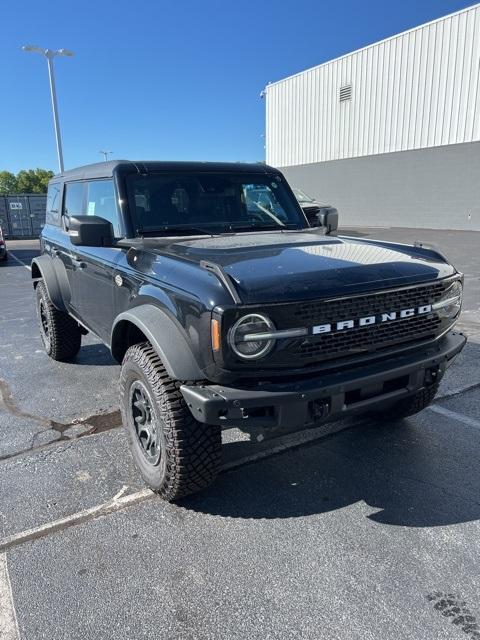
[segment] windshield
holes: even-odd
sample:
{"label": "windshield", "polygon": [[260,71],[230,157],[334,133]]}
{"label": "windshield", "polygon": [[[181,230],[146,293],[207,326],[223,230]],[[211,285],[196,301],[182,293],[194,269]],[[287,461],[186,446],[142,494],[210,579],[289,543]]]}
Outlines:
{"label": "windshield", "polygon": [[130,174],[126,179],[130,209],[135,220],[137,233],[142,234],[168,233],[205,234],[239,231],[279,229],[300,229],[308,226],[296,202],[292,197],[281,176],[264,174],[206,173],[153,173],[144,175]]}
{"label": "windshield", "polygon": [[293,187],[292,189],[294,193],[295,196],[299,202],[313,202],[316,200],[315,199],[309,196],[299,188]]}

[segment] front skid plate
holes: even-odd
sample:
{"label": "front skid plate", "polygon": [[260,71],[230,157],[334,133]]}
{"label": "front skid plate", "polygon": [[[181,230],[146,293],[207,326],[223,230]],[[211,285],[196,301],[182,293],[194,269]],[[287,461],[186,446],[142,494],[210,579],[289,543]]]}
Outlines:
{"label": "front skid plate", "polygon": [[451,332],[439,342],[431,344],[412,354],[405,354],[351,371],[343,371],[321,377],[289,383],[258,385],[254,388],[234,388],[216,384],[208,385],[182,385],[180,389],[194,417],[199,421],[228,428],[234,426],[303,428],[331,419],[337,419],[348,413],[367,410],[379,405],[387,405],[416,392],[426,385],[439,382],[449,363],[462,349],[467,339],[462,334]]}

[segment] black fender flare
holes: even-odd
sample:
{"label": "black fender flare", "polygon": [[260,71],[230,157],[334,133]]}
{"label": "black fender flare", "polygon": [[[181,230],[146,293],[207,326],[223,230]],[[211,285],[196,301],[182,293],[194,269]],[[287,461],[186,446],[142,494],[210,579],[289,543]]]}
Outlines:
{"label": "black fender flare", "polygon": [[67,310],[65,302],[70,300],[70,288],[63,264],[61,269],[55,264],[55,260],[47,255],[42,255],[33,259],[31,265],[31,273],[32,279],[37,280],[41,278],[44,282],[49,296],[52,303],[57,309],[63,312],[67,312]]}
{"label": "black fender flare", "polygon": [[193,381],[205,379],[205,374],[201,369],[183,330],[174,319],[167,312],[152,304],[144,304],[121,313],[116,319],[113,325],[110,344],[112,355],[117,361],[121,361],[124,351],[124,330],[129,323],[133,324],[144,334],[159,356],[169,376],[174,380]]}

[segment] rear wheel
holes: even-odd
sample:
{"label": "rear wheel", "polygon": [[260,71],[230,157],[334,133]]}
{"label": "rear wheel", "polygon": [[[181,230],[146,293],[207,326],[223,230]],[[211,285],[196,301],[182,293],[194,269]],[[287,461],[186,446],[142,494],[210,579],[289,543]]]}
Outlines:
{"label": "rear wheel", "polygon": [[383,416],[390,419],[401,419],[418,413],[432,403],[440,385],[436,383],[422,389],[413,395],[399,401],[389,408],[384,411],[379,412]]}
{"label": "rear wheel", "polygon": [[133,457],[146,483],[166,500],[172,501],[205,488],[215,479],[220,465],[221,455],[221,431],[219,427],[203,424],[194,419],[179,389],[179,383],[170,378],[156,352],[147,341],[130,347],[123,360],[120,381],[121,412]]}
{"label": "rear wheel", "polygon": [[52,359],[60,361],[71,359],[77,354],[81,346],[81,330],[77,322],[67,314],[55,308],[50,299],[44,282],[41,280],[37,283],[36,292],[37,313],[41,338],[47,353]]}

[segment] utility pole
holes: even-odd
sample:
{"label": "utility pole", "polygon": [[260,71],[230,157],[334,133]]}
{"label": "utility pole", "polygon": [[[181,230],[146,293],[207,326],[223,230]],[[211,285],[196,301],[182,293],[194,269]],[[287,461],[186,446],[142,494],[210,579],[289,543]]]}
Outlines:
{"label": "utility pole", "polygon": [[112,151],[106,150],[100,150],[99,153],[104,155],[104,161],[107,162],[108,160],[108,155],[113,153]]}

